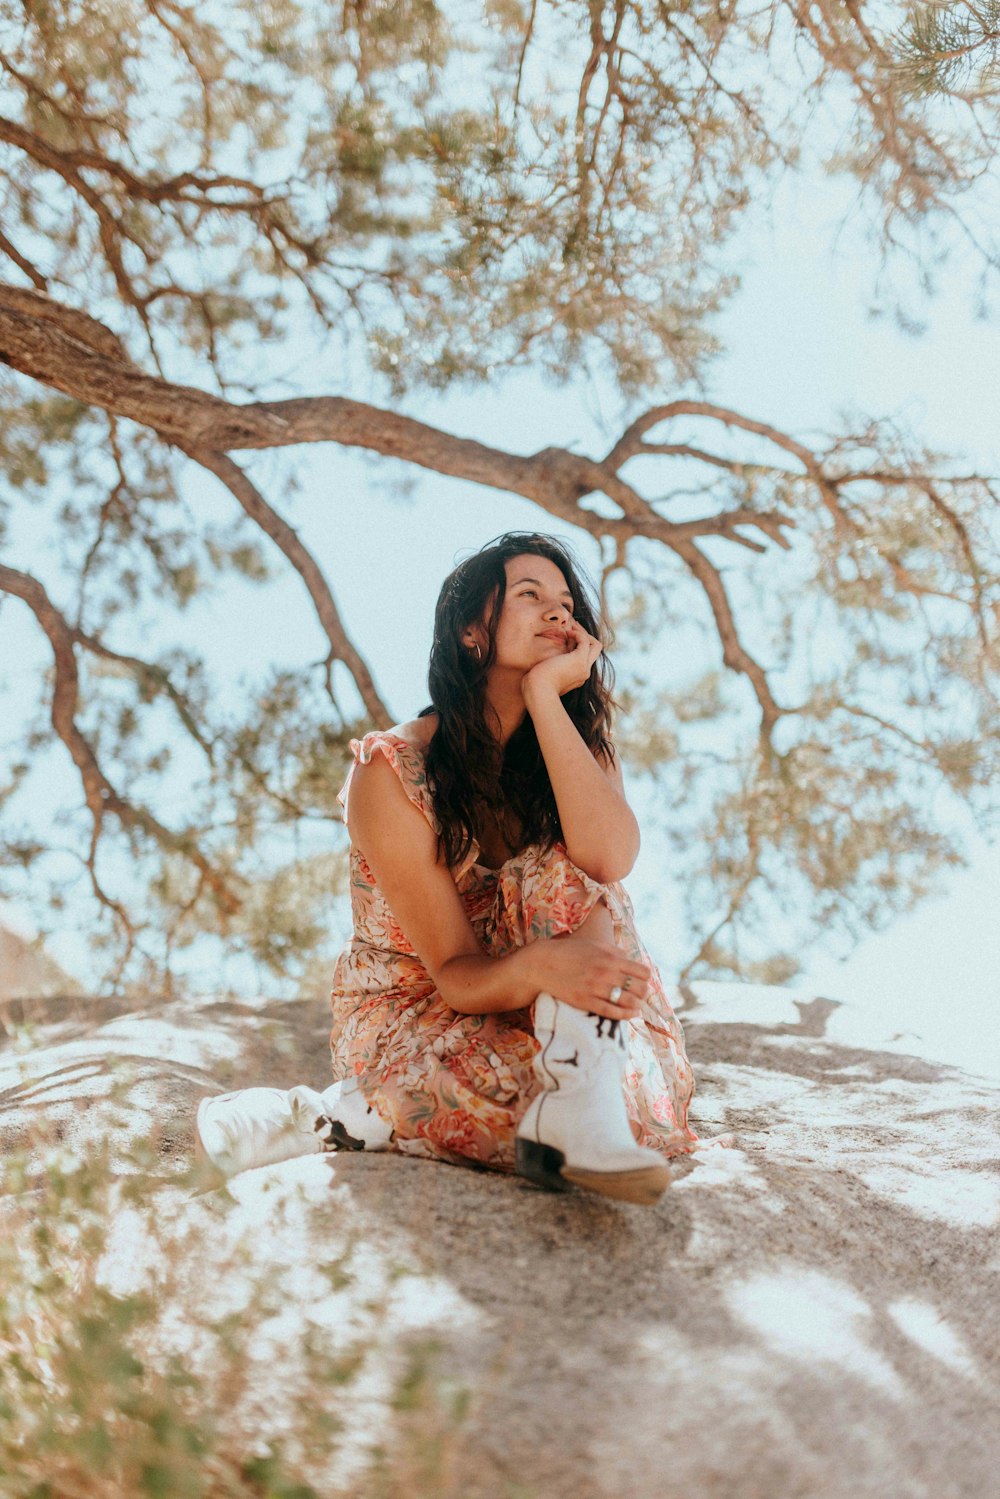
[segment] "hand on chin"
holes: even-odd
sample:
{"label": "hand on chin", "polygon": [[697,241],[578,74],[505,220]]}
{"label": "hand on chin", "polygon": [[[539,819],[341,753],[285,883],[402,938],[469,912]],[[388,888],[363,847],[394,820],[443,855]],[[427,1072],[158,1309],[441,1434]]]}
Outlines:
{"label": "hand on chin", "polygon": [[598,640],[587,633],[578,623],[574,622],[567,632],[565,649],[559,650],[557,642],[553,641],[553,651],[526,672],[521,682],[521,690],[526,702],[536,692],[555,691],[560,697],[587,682],[593,667],[603,648]]}

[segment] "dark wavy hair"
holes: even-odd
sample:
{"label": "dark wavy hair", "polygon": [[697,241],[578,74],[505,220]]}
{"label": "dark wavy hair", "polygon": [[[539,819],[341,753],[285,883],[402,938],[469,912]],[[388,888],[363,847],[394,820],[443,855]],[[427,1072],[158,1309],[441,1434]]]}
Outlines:
{"label": "dark wavy hair", "polygon": [[[573,598],[574,614],[584,629],[608,647],[613,634],[601,620],[588,583],[567,546],[553,537],[531,532],[507,532],[460,563],[446,578],[438,597],[428,675],[431,703],[417,715],[439,714],[439,723],[426,753],[426,775],[440,827],[437,852],[453,868],[465,857],[479,828],[482,810],[514,812],[523,828],[519,849],[537,843],[546,849],[563,836],[556,801],[531,718],[529,714],[503,747],[487,726],[485,688],[488,669],[496,658],[495,636],[506,592],[505,561],[525,553],[545,557],[561,569]],[[609,762],[613,758],[610,736],[614,670],[605,653],[593,665],[588,681],[561,697],[561,702],[589,748]],[[488,648],[480,661],[462,644],[462,634],[472,623],[481,623],[488,636]]]}

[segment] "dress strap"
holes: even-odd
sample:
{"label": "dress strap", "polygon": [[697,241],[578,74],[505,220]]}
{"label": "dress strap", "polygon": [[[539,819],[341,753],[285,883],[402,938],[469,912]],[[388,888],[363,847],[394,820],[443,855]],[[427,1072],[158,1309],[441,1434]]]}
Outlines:
{"label": "dress strap", "polygon": [[420,809],[435,832],[439,832],[439,824],[434,811],[433,800],[427,784],[424,752],[390,731],[375,730],[364,735],[362,739],[350,739],[349,746],[353,755],[353,761],[344,785],[336,797],[342,808],[342,820],[347,823],[349,789],[357,764],[369,764],[375,751],[381,751],[398,776],[410,800]]}

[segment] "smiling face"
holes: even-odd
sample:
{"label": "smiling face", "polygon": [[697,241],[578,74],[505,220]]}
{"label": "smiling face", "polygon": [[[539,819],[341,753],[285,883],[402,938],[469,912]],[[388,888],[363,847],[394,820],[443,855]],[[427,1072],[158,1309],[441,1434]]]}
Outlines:
{"label": "smiling face", "polygon": [[[505,560],[506,590],[496,632],[496,666],[526,672],[540,661],[567,649],[568,627],[574,611],[573,598],[565,576],[559,567],[547,558],[533,553],[525,553]],[[485,653],[486,633],[481,625],[470,627],[467,644],[477,641]]]}

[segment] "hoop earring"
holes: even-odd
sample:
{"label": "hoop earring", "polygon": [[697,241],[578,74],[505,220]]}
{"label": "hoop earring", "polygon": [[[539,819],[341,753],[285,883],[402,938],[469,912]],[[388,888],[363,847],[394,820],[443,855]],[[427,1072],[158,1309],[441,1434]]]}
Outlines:
{"label": "hoop earring", "polygon": [[482,657],[481,649],[478,642],[474,642],[475,647],[476,655],[477,662],[481,663]]}

